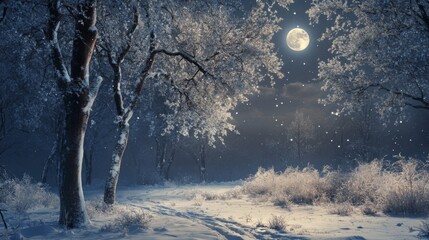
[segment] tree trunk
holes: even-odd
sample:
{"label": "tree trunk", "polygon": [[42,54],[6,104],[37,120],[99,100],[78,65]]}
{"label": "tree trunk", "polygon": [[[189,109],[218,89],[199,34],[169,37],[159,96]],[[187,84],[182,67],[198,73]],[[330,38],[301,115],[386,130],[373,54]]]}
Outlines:
{"label": "tree trunk", "polygon": [[166,153],[167,147],[166,140],[164,136],[160,136],[162,137],[156,138],[156,166],[158,173],[159,177],[163,178],[161,179],[164,180],[165,180],[164,175],[164,167],[166,160]]}
{"label": "tree trunk", "polygon": [[57,145],[59,144],[58,141],[59,140],[55,140],[54,144],[52,148],[49,156],[44,165],[43,171],[42,174],[41,181],[42,183],[46,183],[47,182],[47,178],[49,170],[53,162],[53,159],[57,153],[58,147]]}
{"label": "tree trunk", "polygon": [[[54,131],[55,135],[54,143],[49,156],[48,157],[43,169],[41,180],[42,183],[46,183],[49,171],[54,162],[58,165],[60,161],[61,155],[60,157],[61,151],[62,153],[61,147],[63,143],[64,135],[64,116],[63,107],[58,107],[60,108],[56,109],[58,116],[57,114],[56,120],[57,121],[53,122],[52,129]],[[56,168],[56,172],[60,169]],[[58,178],[56,178],[56,183],[58,180]]]}
{"label": "tree trunk", "polygon": [[64,64],[57,36],[61,17],[60,9],[60,1],[56,0],[49,0],[48,5],[50,15],[47,34],[47,37],[51,46],[53,62],[59,76],[59,86],[62,91],[65,110],[65,134],[60,166],[59,179],[60,205],[60,213],[59,224],[69,228],[76,228],[89,224],[89,219],[86,211],[81,179],[82,169],[84,139],[91,107],[96,96],[101,82],[101,78],[98,79],[96,85],[89,86],[89,66],[95,45],[97,36],[97,29],[95,28],[96,16],[96,0],[86,0],[78,4],[77,13],[75,17],[75,35],[73,41],[73,50],[71,62],[71,74],[69,78],[67,69]]}
{"label": "tree trunk", "polygon": [[164,167],[164,177],[166,180],[170,180],[170,170],[175,157],[176,149],[176,147],[174,143],[172,142],[171,144],[170,151],[167,162],[166,163]]}
{"label": "tree trunk", "polygon": [[175,144],[165,136],[161,136],[161,137],[156,139],[156,165],[158,173],[158,174],[162,179],[163,180],[168,180],[170,179],[169,175],[172,163],[173,163],[175,155]]}
{"label": "tree trunk", "polygon": [[89,153],[87,154],[88,151],[85,152],[85,159],[84,157],[85,163],[85,184],[87,185],[91,185],[92,181],[92,165],[95,146],[95,143],[92,143],[89,150]]}
{"label": "tree trunk", "polygon": [[111,165],[107,181],[106,182],[104,194],[104,202],[107,204],[114,204],[116,196],[116,190],[120,171],[121,163],[122,159],[127,146],[129,134],[129,125],[128,120],[119,122],[118,129],[120,134],[115,149],[112,159]]}
{"label": "tree trunk", "polygon": [[81,179],[83,151],[85,133],[88,119],[88,113],[84,113],[82,110],[88,103],[88,91],[84,91],[79,94],[69,94],[65,97],[66,107],[66,130],[65,143],[63,158],[61,162],[60,197],[62,209],[60,211],[60,224],[70,228],[75,228],[87,224],[89,220],[86,212],[84,199]]}
{"label": "tree trunk", "polygon": [[200,180],[201,182],[205,182],[206,180],[206,147],[205,143],[201,143],[200,150],[200,164],[199,168],[200,172]]}

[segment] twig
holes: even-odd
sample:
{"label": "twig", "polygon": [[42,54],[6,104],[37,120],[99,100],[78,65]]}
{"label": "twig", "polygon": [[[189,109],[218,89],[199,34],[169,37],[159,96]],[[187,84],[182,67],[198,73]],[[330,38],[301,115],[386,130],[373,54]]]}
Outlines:
{"label": "twig", "polygon": [[0,215],[2,219],[4,226],[7,231],[8,228],[6,222],[4,218],[3,211],[8,211],[4,209],[0,209]]}

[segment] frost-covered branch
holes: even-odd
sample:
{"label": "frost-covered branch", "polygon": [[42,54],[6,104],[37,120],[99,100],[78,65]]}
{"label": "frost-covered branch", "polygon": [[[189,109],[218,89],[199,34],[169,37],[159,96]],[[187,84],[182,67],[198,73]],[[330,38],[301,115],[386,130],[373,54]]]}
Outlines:
{"label": "frost-covered branch", "polygon": [[335,103],[341,106],[341,111],[347,112],[359,110],[365,102],[362,98],[370,98],[374,103],[374,108],[382,117],[393,116],[404,117],[404,106],[429,110],[429,60],[429,18],[428,14],[429,4],[428,0],[412,0],[408,1],[394,0],[382,1],[372,0],[366,1],[352,0],[346,2],[342,0],[313,0],[312,6],[308,13],[313,22],[317,24],[320,17],[325,17],[333,22],[331,27],[327,28],[321,39],[332,42],[330,50],[334,57],[319,63],[319,79],[324,80],[323,89],[329,92],[323,103]]}
{"label": "frost-covered branch", "polygon": [[[175,57],[179,56],[181,57],[198,68],[198,70],[204,74],[204,75],[208,75],[212,77],[214,77],[204,66],[193,57],[189,54],[183,51],[170,51],[163,49],[158,49],[152,52],[155,54],[162,53],[166,55]],[[212,58],[213,57],[214,57],[218,54],[213,54]]]}
{"label": "frost-covered branch", "polygon": [[64,89],[66,84],[70,82],[70,77],[63,58],[58,38],[58,31],[60,26],[61,14],[59,9],[60,5],[60,0],[50,0],[48,3],[49,15],[49,19],[47,28],[45,32],[47,38],[49,42],[51,49],[51,53],[54,66],[59,78],[58,84],[61,89]]}

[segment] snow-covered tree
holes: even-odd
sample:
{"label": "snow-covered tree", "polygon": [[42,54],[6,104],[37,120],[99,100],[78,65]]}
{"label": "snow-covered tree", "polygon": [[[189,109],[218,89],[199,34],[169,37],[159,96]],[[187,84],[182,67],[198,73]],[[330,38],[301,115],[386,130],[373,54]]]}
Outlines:
{"label": "snow-covered tree", "polygon": [[181,147],[184,147],[184,149],[187,153],[191,155],[194,160],[199,172],[200,180],[201,182],[205,182],[207,179],[207,152],[210,146],[206,138],[202,138],[196,139],[191,137],[183,141]]}
{"label": "snow-covered tree", "polygon": [[339,104],[341,112],[359,111],[365,103],[365,99],[371,99],[375,104],[374,110],[384,116],[398,115],[403,111],[405,106],[421,109],[429,110],[429,0],[413,0],[409,1],[397,0],[370,0],[366,1],[356,0],[314,0],[308,14],[316,25],[321,17],[325,17],[332,23],[320,40],[327,40],[333,42],[330,51],[333,57],[319,64],[319,78],[324,81],[323,89],[330,92],[326,99],[321,100],[322,104],[333,103]]}
{"label": "snow-covered tree", "polygon": [[[211,144],[227,135],[229,131],[234,131],[231,112],[238,103],[247,101],[247,96],[258,92],[258,83],[266,79],[271,80],[276,76],[282,77],[280,70],[282,62],[276,55],[272,37],[280,29],[278,25],[280,21],[273,9],[274,3],[266,4],[261,1],[249,12],[245,11],[239,1],[155,1],[133,2],[110,2],[121,5],[122,13],[128,17],[124,26],[122,18],[115,19],[109,12],[114,10],[106,7],[100,13],[107,12],[103,18],[100,46],[105,53],[114,73],[113,86],[117,111],[118,139],[105,189],[104,201],[109,204],[114,202],[121,163],[127,144],[129,133],[129,123],[141,98],[146,81],[153,81],[163,95],[168,96],[165,104],[170,109],[169,113],[163,115],[166,124],[165,133],[177,132],[184,136],[205,136]],[[290,1],[281,1],[283,5]]]}
{"label": "snow-covered tree", "polygon": [[287,135],[290,139],[290,150],[294,157],[295,157],[301,162],[304,155],[310,151],[312,146],[311,147],[310,141],[314,138],[315,134],[315,130],[314,125],[310,118],[304,116],[303,112],[299,111],[296,111],[294,120],[291,123],[287,128]]}
{"label": "snow-covered tree", "polygon": [[[47,4],[49,15],[47,27],[45,33],[51,52],[51,58],[57,74],[57,84],[63,98],[65,110],[65,126],[64,145],[62,148],[62,158],[60,166],[60,223],[68,228],[74,228],[86,225],[89,221],[86,211],[83,193],[81,178],[83,155],[85,133],[91,109],[102,80],[100,77],[95,80],[90,78],[89,67],[97,36],[97,30],[95,26],[96,20],[96,0],[90,0],[83,1],[70,5],[62,5],[62,1],[58,0],[48,0]],[[63,20],[61,7],[66,7],[72,14],[75,21],[73,43],[72,43],[71,66],[68,68],[59,42],[60,26]]]}
{"label": "snow-covered tree", "polygon": [[170,113],[171,109],[166,105],[167,97],[162,94],[149,82],[146,92],[145,105],[143,109],[144,115],[144,123],[149,126],[149,136],[155,140],[155,161],[156,167],[159,177],[163,180],[169,180],[170,170],[175,157],[177,144],[180,140],[181,136],[175,130],[168,133],[165,132],[167,125],[164,117]]}
{"label": "snow-covered tree", "polygon": [[[56,109],[56,101],[63,101],[65,125],[64,130],[64,138],[61,156],[59,187],[60,193],[60,224],[68,228],[73,228],[85,225],[89,222],[85,206],[81,181],[81,175],[84,139],[87,123],[92,105],[102,79],[89,78],[89,66],[95,44],[97,33],[95,26],[96,8],[95,0],[76,1],[58,0],[40,0],[30,1],[18,0],[16,1],[5,1],[7,12],[2,22],[7,33],[2,40],[5,45],[5,49],[14,49],[16,54],[11,56],[17,58],[12,62],[15,66],[7,69],[20,69],[18,83],[28,82],[31,87],[28,93],[31,95],[38,91],[37,87],[48,82],[50,87],[43,90],[45,104],[39,104],[39,106],[48,106],[52,109]],[[35,116],[41,115],[43,112],[40,107],[33,108],[34,98],[21,104],[20,110],[29,107],[33,112],[27,113],[27,117],[23,123],[27,125],[34,125]],[[56,79],[56,90],[53,82],[45,79]],[[55,88],[55,92],[50,91]]]}
{"label": "snow-covered tree", "polygon": [[[106,189],[114,189],[108,199],[114,199],[121,161],[127,144],[130,120],[139,103],[146,80],[153,81],[166,90],[163,94],[168,96],[167,105],[172,111],[164,116],[167,124],[166,133],[176,131],[183,135],[206,136],[210,143],[220,140],[234,129],[231,112],[239,102],[247,101],[247,96],[258,92],[258,82],[283,75],[279,72],[283,62],[276,56],[272,37],[279,28],[280,20],[273,9],[276,4],[285,7],[291,0],[271,0],[268,4],[258,0],[252,11],[244,10],[239,1],[196,1],[162,0],[137,1],[98,1],[99,7],[103,10],[115,11],[111,14],[100,14],[98,24],[105,29],[100,36],[104,45],[99,45],[106,55],[113,70],[113,90],[117,108],[118,140]],[[4,9],[0,24],[5,24],[5,48],[13,48],[22,55],[16,55],[23,73],[31,75],[34,81],[51,78],[52,73],[57,80],[55,98],[46,98],[47,106],[61,98],[64,104],[65,126],[64,143],[62,147],[60,177],[60,224],[72,229],[88,223],[81,182],[84,139],[91,108],[101,83],[101,78],[96,78],[89,68],[97,40],[96,15],[97,9],[95,0],[34,0],[0,1],[0,8]],[[122,5],[127,8],[114,9],[109,7]],[[43,112],[36,110],[35,115]]]}

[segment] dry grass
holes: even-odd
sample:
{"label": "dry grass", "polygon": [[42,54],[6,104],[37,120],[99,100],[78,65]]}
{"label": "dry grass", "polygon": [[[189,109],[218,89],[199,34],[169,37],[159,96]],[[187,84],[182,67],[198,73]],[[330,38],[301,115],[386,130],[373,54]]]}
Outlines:
{"label": "dry grass", "polygon": [[271,230],[272,229],[279,231],[285,231],[286,229],[286,221],[284,217],[282,216],[277,216],[273,215],[269,220],[268,222],[268,226]]}
{"label": "dry grass", "polygon": [[[423,162],[413,159],[408,159],[398,156],[397,162],[391,164],[377,160],[370,163],[361,164],[351,172],[343,172],[333,171],[327,168],[322,172],[312,168],[305,168],[301,170],[297,168],[289,168],[282,172],[276,172],[272,169],[259,169],[255,175],[246,180],[241,190],[250,197],[270,200],[275,206],[286,207],[291,203],[298,204],[316,204],[321,202],[334,203],[348,203],[348,205],[359,206],[364,215],[373,215],[379,212],[395,215],[399,214],[424,215],[429,213],[429,174]],[[339,209],[338,212],[346,213],[348,211]]]}

